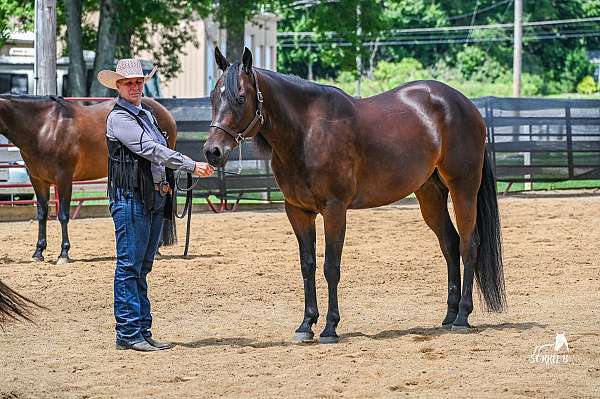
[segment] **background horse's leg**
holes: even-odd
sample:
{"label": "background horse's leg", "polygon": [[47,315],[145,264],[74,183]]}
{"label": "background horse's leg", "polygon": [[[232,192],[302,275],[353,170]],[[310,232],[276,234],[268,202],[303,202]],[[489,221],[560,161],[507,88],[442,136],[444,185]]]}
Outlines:
{"label": "background horse's leg", "polygon": [[447,263],[448,279],[448,286],[447,313],[442,323],[445,328],[451,328],[456,318],[459,311],[459,305],[461,294],[459,236],[450,218],[447,205],[448,193],[448,189],[440,180],[436,171],[419,190],[415,192],[420,205],[420,209],[423,217],[426,223],[437,236],[441,250]]}
{"label": "background horse's leg", "polygon": [[339,340],[336,329],[340,319],[338,304],[337,288],[340,278],[340,268],[341,258],[345,236],[346,222],[346,207],[341,204],[330,205],[323,211],[325,238],[326,245],[325,252],[324,272],[328,285],[328,289],[329,299],[326,325],[320,336],[320,343],[337,343]]}
{"label": "background horse's leg", "polygon": [[35,192],[37,204],[38,234],[38,240],[36,245],[36,249],[32,257],[35,261],[44,261],[43,252],[47,248],[46,232],[48,213],[49,190],[50,186],[47,183],[36,178],[30,176],[30,180],[33,186]]}
{"label": "background horse's leg", "polygon": [[70,206],[72,194],[72,175],[68,178],[63,178],[59,179],[57,186],[59,197],[59,208],[58,218],[60,222],[62,235],[61,252],[57,260],[57,264],[64,264],[70,262],[68,252],[70,248],[70,244],[68,234],[68,225],[70,213]]}
{"label": "background horse's leg", "polygon": [[450,191],[452,198],[460,240],[460,253],[462,257],[464,267],[464,271],[462,293],[459,305],[459,311],[451,329],[458,330],[469,328],[468,318],[473,309],[473,304],[472,293],[474,276],[480,239],[476,226],[477,212],[477,193],[479,185],[480,175],[476,174],[477,180],[471,179],[464,179],[459,182],[453,181],[450,185]]}
{"label": "background horse's leg", "polygon": [[294,342],[308,342],[312,341],[314,334],[311,326],[317,322],[319,315],[317,303],[315,278],[316,262],[316,251],[315,247],[316,237],[315,221],[316,213],[303,210],[292,205],[286,202],[285,207],[286,213],[294,231],[298,242],[301,268],[304,284],[305,303],[304,318],[301,324],[295,332],[293,339]]}

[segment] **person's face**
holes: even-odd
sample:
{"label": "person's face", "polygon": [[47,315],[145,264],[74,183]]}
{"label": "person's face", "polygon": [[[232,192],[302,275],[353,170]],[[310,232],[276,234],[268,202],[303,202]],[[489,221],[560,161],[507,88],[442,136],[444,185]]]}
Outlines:
{"label": "person's face", "polygon": [[144,84],[143,78],[130,78],[128,79],[121,79],[116,82],[117,89],[120,96],[129,102],[135,105],[139,105],[141,102]]}

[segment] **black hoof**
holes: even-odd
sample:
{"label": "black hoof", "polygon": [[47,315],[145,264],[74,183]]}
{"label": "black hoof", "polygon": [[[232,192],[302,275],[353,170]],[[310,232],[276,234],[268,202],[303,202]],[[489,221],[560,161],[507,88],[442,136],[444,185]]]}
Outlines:
{"label": "black hoof", "polygon": [[457,314],[455,313],[451,313],[447,314],[442,322],[442,325],[450,325],[450,326],[455,322],[457,318]]}
{"label": "black hoof", "polygon": [[60,265],[65,264],[72,262],[72,260],[70,258],[66,257],[59,257],[57,260],[56,265]]}
{"label": "black hoof", "polygon": [[324,344],[335,344],[339,342],[339,337],[337,336],[324,336],[326,337],[321,336],[320,338],[319,336],[319,343]]}
{"label": "black hoof", "polygon": [[301,343],[309,343],[313,342],[314,334],[313,332],[295,332],[293,336],[292,341],[294,343],[300,344]]}
{"label": "black hoof", "polygon": [[451,323],[447,324],[442,324],[442,328],[447,330],[451,330],[453,326],[453,324]]}
{"label": "black hoof", "polygon": [[454,332],[464,333],[469,332],[471,328],[470,325],[466,324],[468,325],[452,325],[452,326],[451,330]]}
{"label": "black hoof", "polygon": [[31,257],[34,262],[42,262],[44,261],[44,257],[41,255],[37,256],[35,255]]}

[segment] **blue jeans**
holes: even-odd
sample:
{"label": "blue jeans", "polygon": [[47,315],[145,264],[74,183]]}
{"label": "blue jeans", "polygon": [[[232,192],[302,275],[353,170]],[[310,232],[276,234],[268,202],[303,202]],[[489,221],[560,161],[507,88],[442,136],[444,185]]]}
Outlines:
{"label": "blue jeans", "polygon": [[153,262],[161,236],[163,221],[163,210],[165,199],[155,192],[154,209],[144,214],[143,203],[130,192],[118,191],[116,197],[110,201],[110,210],[115,224],[116,250],[117,254],[114,281],[114,311],[116,322],[116,343],[120,345],[129,345],[141,342],[146,338],[151,337],[151,330],[152,318],[146,276],[151,271]]}

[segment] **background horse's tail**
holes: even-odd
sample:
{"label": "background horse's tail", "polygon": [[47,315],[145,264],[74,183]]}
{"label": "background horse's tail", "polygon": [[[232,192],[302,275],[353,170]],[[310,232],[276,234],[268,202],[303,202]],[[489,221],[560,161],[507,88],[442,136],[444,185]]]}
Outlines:
{"label": "background horse's tail", "polygon": [[477,227],[480,239],[477,264],[475,271],[475,276],[485,303],[486,308],[490,311],[500,312],[506,308],[506,301],[502,257],[501,233],[496,190],[496,183],[493,171],[486,151],[484,155],[484,161],[482,175],[482,179],[477,198]]}
{"label": "background horse's tail", "polygon": [[31,321],[29,314],[32,306],[43,308],[43,307],[13,290],[1,281],[0,282],[0,323],[4,322],[7,319],[18,319],[19,317],[26,320]]}
{"label": "background horse's tail", "polygon": [[177,201],[175,189],[172,194],[167,198],[167,202],[165,205],[165,214],[167,215],[164,219],[162,233],[162,245],[166,246],[170,246],[174,245],[177,241],[177,237],[176,226],[175,222],[176,218]]}

